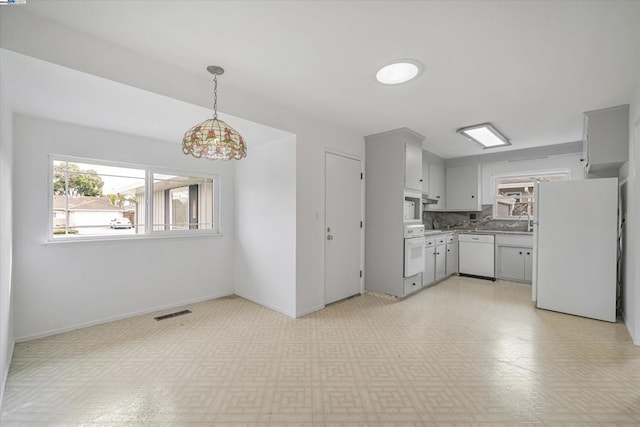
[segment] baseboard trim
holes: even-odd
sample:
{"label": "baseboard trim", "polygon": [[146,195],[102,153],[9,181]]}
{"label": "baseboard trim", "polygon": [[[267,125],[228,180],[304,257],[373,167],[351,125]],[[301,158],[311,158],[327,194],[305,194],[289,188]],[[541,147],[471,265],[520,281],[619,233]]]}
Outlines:
{"label": "baseboard trim", "polygon": [[636,337],[634,333],[635,332],[630,326],[629,322],[628,322],[624,312],[621,312],[623,320],[624,323],[631,338],[634,345],[639,346],[640,346],[640,338],[639,336],[636,340]]}
{"label": "baseboard trim", "polygon": [[19,343],[50,336],[75,330],[124,319],[156,312],[175,308],[223,297],[233,295],[233,290],[226,293],[215,294],[193,299],[150,308],[124,314],[82,323],[66,327],[51,330],[16,338],[15,342]]}
{"label": "baseboard trim", "polygon": [[299,318],[312,313],[323,309],[325,307],[324,303],[323,305],[316,306],[308,309],[306,309],[296,313],[296,318]]}
{"label": "baseboard trim", "polygon": [[15,341],[11,343],[11,344],[8,350],[7,359],[9,362],[4,370],[2,379],[1,383],[0,394],[0,414],[2,413],[2,409],[4,401],[4,393],[8,376],[10,369],[14,351],[15,345]]}
{"label": "baseboard trim", "polygon": [[236,290],[235,295],[259,305],[263,306],[275,311],[292,318],[296,318],[295,314],[283,309],[280,307],[262,302],[257,300],[242,293]]}

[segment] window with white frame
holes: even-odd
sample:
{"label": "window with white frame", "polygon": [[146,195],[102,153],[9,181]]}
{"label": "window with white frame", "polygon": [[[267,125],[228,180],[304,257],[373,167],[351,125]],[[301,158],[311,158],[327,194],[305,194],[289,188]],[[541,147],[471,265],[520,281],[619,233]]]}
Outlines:
{"label": "window with white frame", "polygon": [[493,214],[494,218],[509,219],[527,219],[527,214],[532,219],[534,215],[535,199],[535,182],[548,182],[569,180],[569,172],[551,172],[549,173],[543,173],[516,175],[500,176],[494,177],[494,196],[495,198]]}
{"label": "window with white frame", "polygon": [[214,191],[214,181],[212,177],[204,177],[160,174],[154,172],[153,177],[153,231],[192,230],[196,229],[209,230],[215,229],[213,210],[215,205],[213,201]]}
{"label": "window with white frame", "polygon": [[218,231],[215,199],[216,175],[194,176],[189,174],[160,172],[150,167],[131,167],[119,164],[71,159],[51,156],[51,239],[60,239],[147,236],[157,233],[179,233],[192,234],[198,230],[209,233]]}

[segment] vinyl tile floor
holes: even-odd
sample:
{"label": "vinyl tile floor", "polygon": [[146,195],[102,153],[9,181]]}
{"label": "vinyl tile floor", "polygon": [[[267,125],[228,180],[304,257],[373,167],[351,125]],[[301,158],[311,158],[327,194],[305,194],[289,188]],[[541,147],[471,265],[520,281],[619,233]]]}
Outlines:
{"label": "vinyl tile floor", "polygon": [[150,314],[17,344],[7,383],[1,417],[2,427],[27,425],[148,426],[192,425],[285,426],[560,425],[640,425],[640,348],[633,345],[625,326],[536,309],[531,302],[529,285],[502,281],[492,282],[455,276],[399,302],[367,294],[342,301],[295,320],[236,296],[189,305],[193,313],[158,322]]}

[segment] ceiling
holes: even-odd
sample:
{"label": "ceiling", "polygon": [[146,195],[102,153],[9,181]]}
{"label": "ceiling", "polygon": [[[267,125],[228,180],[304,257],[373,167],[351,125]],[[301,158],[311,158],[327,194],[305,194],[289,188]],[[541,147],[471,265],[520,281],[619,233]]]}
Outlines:
{"label": "ceiling", "polygon": [[[129,49],[158,62],[172,65],[193,74],[213,63],[225,67],[224,83],[290,108],[334,122],[365,135],[405,126],[425,136],[424,148],[446,158],[487,153],[455,133],[456,128],[490,121],[512,141],[512,147],[494,149],[490,152],[578,141],[582,136],[582,112],[631,102],[639,80],[640,2],[636,1],[202,1],[86,1],[28,0],[23,10]],[[400,86],[383,86],[373,79],[378,67],[397,58],[414,58],[425,64],[424,72],[418,79]]]}

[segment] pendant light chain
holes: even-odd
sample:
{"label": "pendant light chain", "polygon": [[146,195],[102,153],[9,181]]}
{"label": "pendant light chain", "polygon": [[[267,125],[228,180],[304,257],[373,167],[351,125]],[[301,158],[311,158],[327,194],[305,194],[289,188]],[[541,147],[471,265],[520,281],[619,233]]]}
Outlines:
{"label": "pendant light chain", "polygon": [[214,114],[213,119],[216,120],[217,118],[217,75],[214,75],[214,105],[213,103]]}

